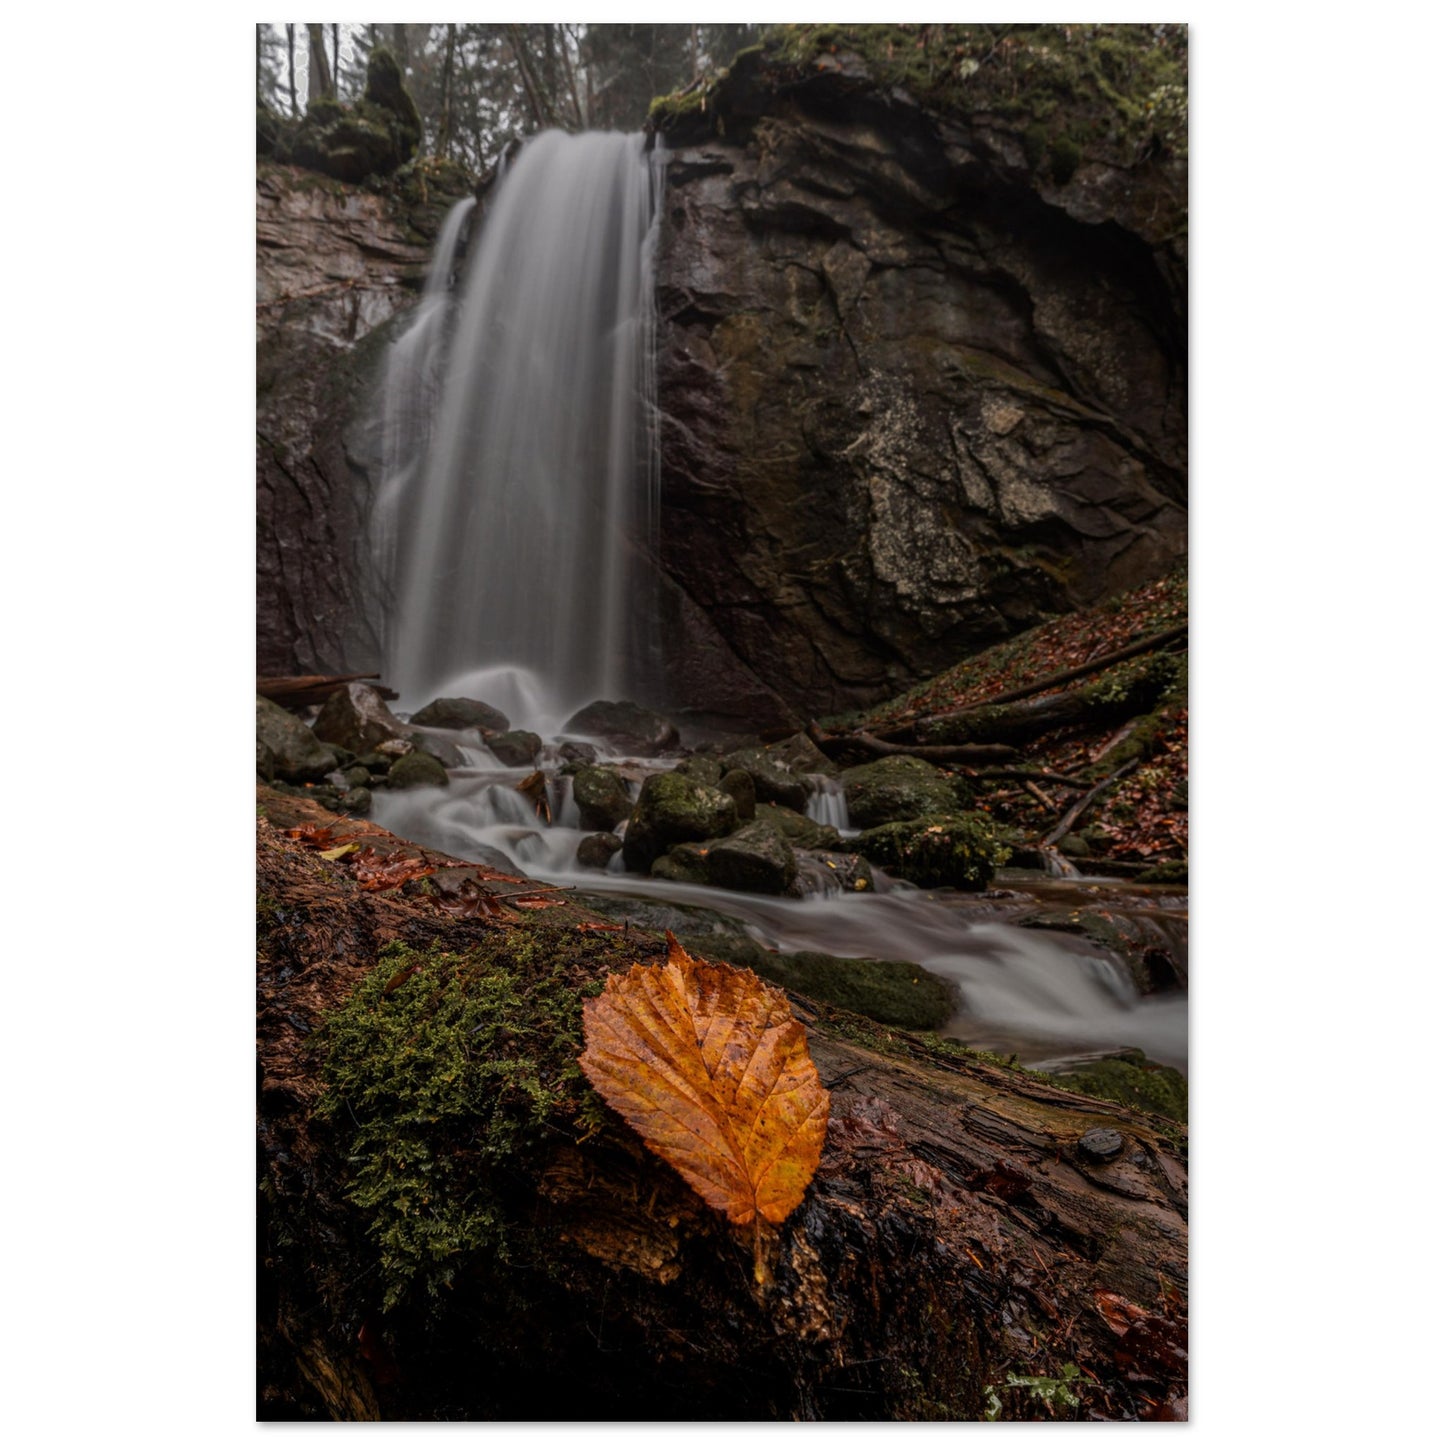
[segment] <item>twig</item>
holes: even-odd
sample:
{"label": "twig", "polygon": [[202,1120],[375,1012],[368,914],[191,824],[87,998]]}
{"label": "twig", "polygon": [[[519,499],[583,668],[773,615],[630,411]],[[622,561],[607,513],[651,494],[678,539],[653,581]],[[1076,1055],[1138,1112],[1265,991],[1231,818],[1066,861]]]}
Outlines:
{"label": "twig", "polygon": [[1056,826],[1041,842],[1042,849],[1052,847],[1070,831],[1079,818],[1104,791],[1116,783],[1138,764],[1139,759],[1132,759],[1096,785],[1068,811]]}

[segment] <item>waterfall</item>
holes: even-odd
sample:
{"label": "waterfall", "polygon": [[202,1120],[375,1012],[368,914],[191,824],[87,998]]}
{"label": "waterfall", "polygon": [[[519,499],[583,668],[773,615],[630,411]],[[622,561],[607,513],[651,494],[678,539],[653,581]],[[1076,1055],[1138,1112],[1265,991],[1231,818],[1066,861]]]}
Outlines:
{"label": "waterfall", "polygon": [[476,696],[545,732],[586,701],[645,693],[653,608],[635,562],[652,548],[657,513],[652,388],[652,268],[661,160],[645,152],[643,136],[552,132],[531,139],[506,171],[481,224],[475,220],[455,303],[445,299],[446,246],[454,250],[466,214],[449,216],[432,270],[444,287],[432,309],[431,280],[415,321],[388,357],[388,471],[374,511],[373,553],[389,603],[384,626],[385,677],[412,709],[441,694]]}

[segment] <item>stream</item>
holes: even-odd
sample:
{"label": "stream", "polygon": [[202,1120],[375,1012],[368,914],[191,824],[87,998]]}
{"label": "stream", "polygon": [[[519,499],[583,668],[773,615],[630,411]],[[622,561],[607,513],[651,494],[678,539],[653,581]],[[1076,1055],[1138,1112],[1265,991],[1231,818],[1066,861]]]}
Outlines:
{"label": "stream", "polygon": [[[824,867],[801,868],[802,898],[768,897],[658,880],[623,871],[620,852],[605,871],[581,866],[574,855],[583,832],[556,741],[545,746],[538,763],[547,776],[552,823],[544,822],[516,787],[534,769],[502,766],[473,734],[439,733],[460,750],[466,765],[449,770],[449,786],[375,793],[373,820],[398,835],[469,861],[483,862],[577,890],[580,901],[643,926],[702,933],[731,929],[773,949],[908,960],[956,983],[962,1007],[940,1032],[970,1045],[1008,1054],[1033,1067],[1057,1067],[1129,1046],[1161,1063],[1185,1070],[1187,1057],[1187,1003],[1181,977],[1163,991],[1141,994],[1126,960],[1108,948],[1073,931],[1021,926],[1014,920],[1043,912],[1071,921],[1099,912],[1187,971],[1187,894],[1181,888],[1140,885],[1086,876],[1059,881],[1021,870],[1003,870],[985,894],[920,889],[874,870],[877,892],[846,893]],[[848,833],[845,800],[836,780],[818,777],[808,804],[808,816]],[[608,753],[599,746],[599,761],[625,773],[634,797],[647,773],[672,769],[679,757],[640,759]]]}

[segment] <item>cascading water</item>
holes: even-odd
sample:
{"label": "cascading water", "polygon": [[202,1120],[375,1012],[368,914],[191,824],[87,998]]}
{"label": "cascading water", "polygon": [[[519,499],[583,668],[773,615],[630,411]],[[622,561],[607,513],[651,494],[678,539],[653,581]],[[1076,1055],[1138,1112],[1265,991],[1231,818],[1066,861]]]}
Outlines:
{"label": "cascading water", "polygon": [[[547,731],[588,700],[644,693],[653,607],[633,560],[650,546],[656,518],[655,450],[651,431],[652,252],[661,166],[637,135],[546,132],[528,142],[501,181],[484,221],[476,223],[455,304],[428,290],[413,325],[391,351],[388,382],[388,473],[378,497],[372,538],[389,610],[383,626],[386,676],[409,708],[442,694],[482,697],[530,726]],[[448,219],[433,276],[444,277],[467,214],[459,209]]]}

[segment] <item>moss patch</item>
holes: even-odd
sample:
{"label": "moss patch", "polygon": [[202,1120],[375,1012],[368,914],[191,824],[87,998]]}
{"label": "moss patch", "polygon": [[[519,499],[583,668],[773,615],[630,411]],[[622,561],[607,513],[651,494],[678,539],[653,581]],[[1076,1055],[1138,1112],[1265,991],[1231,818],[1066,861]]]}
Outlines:
{"label": "moss patch", "polygon": [[991,820],[983,813],[933,814],[907,822],[894,823],[866,831],[853,840],[852,846],[871,862],[923,888],[946,887],[975,891],[988,887],[996,869],[1009,860],[1010,849],[999,840]]}
{"label": "moss patch", "polygon": [[1095,1060],[1053,1078],[1062,1086],[1095,1098],[1110,1100],[1182,1123],[1187,1123],[1188,1111],[1187,1081],[1178,1070],[1150,1061],[1141,1050],[1131,1049],[1106,1058]]}
{"label": "moss patch", "polygon": [[351,1170],[346,1197],[367,1216],[367,1231],[377,1245],[387,1310],[418,1280],[432,1293],[450,1283],[457,1268],[473,1254],[504,1262],[509,1256],[507,1174],[525,1167],[548,1137],[584,1138],[604,1123],[602,1105],[575,1063],[582,1048],[582,1000],[601,990],[586,962],[600,947],[554,926],[522,926],[467,951],[417,950],[393,943],[343,1007],[326,1020],[315,1041],[324,1052],[322,1114],[350,1136],[343,1151]]}

